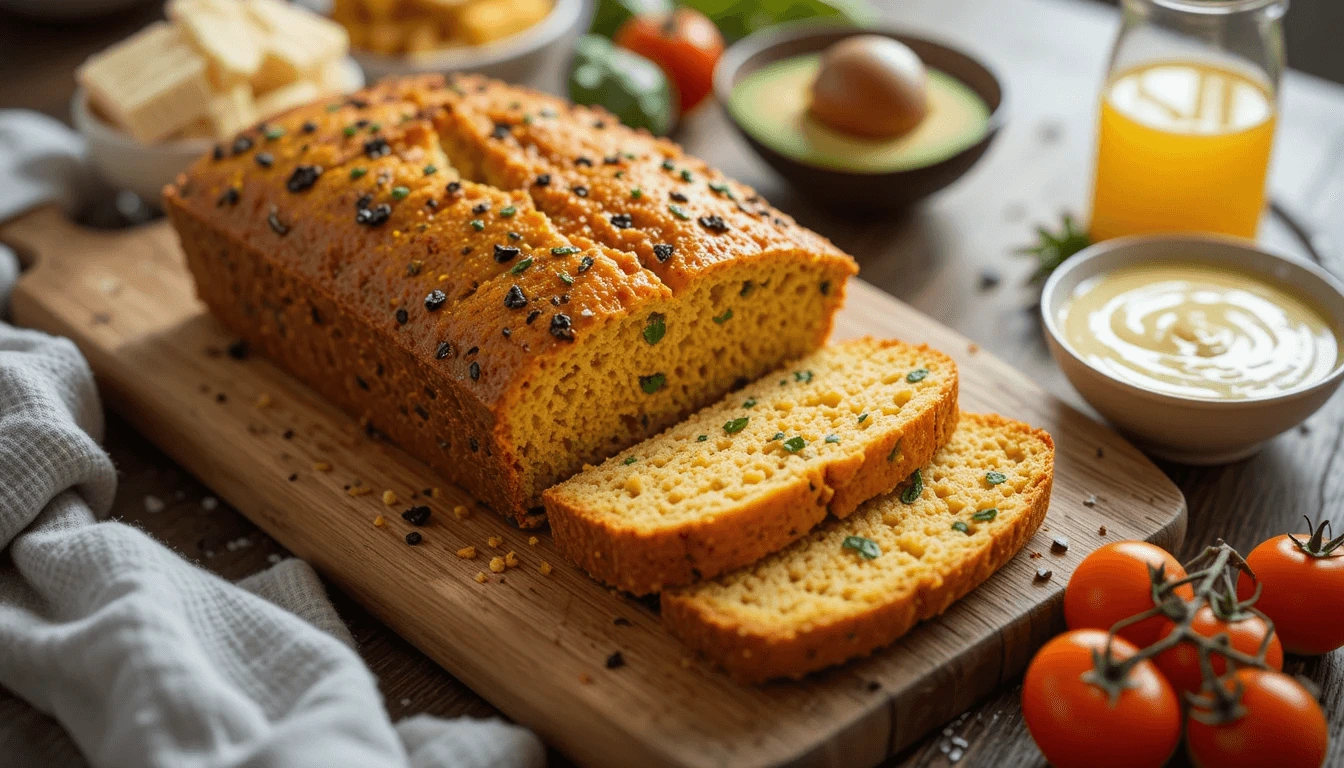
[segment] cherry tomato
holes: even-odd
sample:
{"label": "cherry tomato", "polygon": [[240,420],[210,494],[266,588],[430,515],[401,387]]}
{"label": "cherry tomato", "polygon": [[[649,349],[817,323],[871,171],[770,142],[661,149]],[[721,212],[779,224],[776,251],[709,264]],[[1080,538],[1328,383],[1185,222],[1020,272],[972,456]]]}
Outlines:
{"label": "cherry tomato", "polygon": [[[1186,577],[1186,571],[1172,555],[1159,547],[1142,541],[1121,541],[1104,545],[1086,557],[1071,576],[1066,588],[1064,602],[1066,622],[1070,629],[1096,629],[1109,630],[1115,623],[1153,608],[1148,566],[1164,567],[1168,580],[1176,580]],[[1159,615],[1122,629],[1118,634],[1142,649],[1156,641],[1165,619]],[[1188,585],[1184,585],[1175,592],[1186,600],[1193,598],[1193,589]]]}
{"label": "cherry tomato", "polygon": [[[1344,646],[1344,546],[1322,557],[1304,551],[1287,534],[1269,539],[1255,548],[1246,559],[1263,589],[1256,606],[1274,621],[1276,631],[1286,652],[1305,655],[1320,655]],[[1244,601],[1254,593],[1256,583],[1243,573],[1239,578],[1238,597]],[[1309,545],[1310,534],[1297,537]]]}
{"label": "cherry tomato", "polygon": [[[1196,613],[1190,625],[1195,633],[1209,638],[1225,632],[1229,636],[1231,648],[1251,656],[1257,654],[1268,631],[1268,625],[1257,616],[1249,615],[1245,618],[1230,622],[1219,619],[1210,606],[1204,605]],[[1203,675],[1196,646],[1188,641],[1160,653],[1153,661],[1179,694],[1186,691],[1198,693],[1203,686]],[[1273,670],[1282,670],[1283,650],[1277,636],[1270,638],[1265,661]],[[1211,653],[1210,660],[1215,673],[1220,676],[1225,673],[1227,666],[1226,659],[1218,653]],[[1159,633],[1159,639],[1167,637],[1176,627],[1176,623],[1164,618],[1164,623]]]}
{"label": "cherry tomato", "polygon": [[[1181,730],[1181,708],[1174,691],[1149,660],[1141,661],[1128,672],[1128,685],[1112,705],[1107,691],[1082,679],[1082,675],[1093,669],[1093,651],[1105,648],[1107,634],[1103,631],[1087,629],[1069,631],[1048,642],[1036,655],[1027,670],[1023,684],[1022,709],[1027,727],[1046,758],[1057,768],[1085,767],[1090,768],[1139,768],[1162,766],[1177,746]],[[1112,643],[1112,657],[1121,661],[1138,653],[1133,645],[1118,636]]]}
{"label": "cherry tomato", "polygon": [[724,41],[718,29],[703,13],[683,6],[670,14],[633,17],[620,26],[614,39],[617,44],[649,59],[661,67],[679,92],[681,114],[685,114],[699,104],[712,90],[714,68],[724,49]]}
{"label": "cherry tomato", "polygon": [[1200,768],[1248,768],[1266,766],[1277,768],[1319,768],[1325,760],[1328,743],[1327,723],[1319,704],[1303,686],[1286,674],[1245,667],[1234,674],[1244,688],[1242,702],[1247,714],[1223,725],[1207,725],[1195,716],[1208,711],[1202,708],[1194,708],[1187,722],[1186,741],[1191,761]]}

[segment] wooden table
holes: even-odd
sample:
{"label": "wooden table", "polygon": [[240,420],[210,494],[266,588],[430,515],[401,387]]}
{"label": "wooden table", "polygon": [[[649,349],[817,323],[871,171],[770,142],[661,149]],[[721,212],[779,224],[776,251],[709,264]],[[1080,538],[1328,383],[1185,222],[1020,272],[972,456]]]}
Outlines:
{"label": "wooden table", "polygon": [[[1105,6],[1061,0],[906,0],[881,3],[886,21],[953,42],[985,57],[1007,82],[1009,125],[981,164],[954,186],[903,217],[860,223],[844,221],[805,205],[732,134],[720,109],[711,105],[692,118],[677,137],[689,150],[750,185],[857,257],[865,279],[962,332],[1066,399],[1086,409],[1048,357],[1037,319],[1035,290],[1022,285],[1032,265],[1010,255],[1011,248],[1030,239],[1033,222],[1055,222],[1061,210],[1083,211],[1090,177],[1095,94],[1119,17]],[[1301,428],[1278,438],[1254,459],[1214,470],[1163,466],[1186,493],[1191,512],[1183,560],[1219,537],[1246,551],[1268,536],[1301,527],[1301,517],[1325,515],[1344,528],[1344,397],[1337,397]],[[106,446],[119,467],[121,484],[114,515],[141,526],[188,557],[230,579],[246,576],[285,554],[275,543],[222,503],[114,415],[109,420]],[[1344,275],[1344,195],[1344,88],[1292,72],[1286,77],[1271,183],[1274,198],[1312,228],[1328,269]],[[74,32],[0,19],[0,69],[14,75],[0,82],[0,106],[29,106],[65,118],[73,68],[89,53],[153,18],[149,11]],[[493,708],[338,593],[332,595],[382,686],[393,719],[414,713],[489,716]],[[946,765],[954,735],[969,741],[961,765],[1036,766],[1044,762],[1022,724],[1017,686],[1009,686],[890,763],[903,766]],[[1318,659],[1290,659],[1288,671],[1305,674],[1320,685],[1334,738],[1327,764],[1344,763],[1344,651]],[[1266,219],[1262,240],[1289,252],[1304,252],[1281,221]],[[539,87],[558,90],[566,51],[556,50],[555,65]],[[989,268],[1003,276],[997,287],[985,288],[979,276]]]}

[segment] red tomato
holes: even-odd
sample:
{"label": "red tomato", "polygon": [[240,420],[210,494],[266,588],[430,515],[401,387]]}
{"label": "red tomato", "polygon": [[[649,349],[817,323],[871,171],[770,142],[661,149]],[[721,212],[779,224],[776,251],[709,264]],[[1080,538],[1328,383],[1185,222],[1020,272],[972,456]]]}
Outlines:
{"label": "red tomato", "polygon": [[[1328,742],[1327,722],[1319,705],[1307,690],[1292,678],[1281,673],[1243,667],[1234,674],[1244,688],[1242,702],[1247,714],[1223,725],[1207,725],[1193,716],[1188,718],[1186,734],[1187,749],[1192,762],[1200,768],[1259,768],[1267,765],[1276,768],[1320,768],[1325,759]],[[1191,715],[1205,712],[1200,708],[1194,708]]]}
{"label": "red tomato", "polygon": [[680,96],[680,108],[683,115],[699,104],[712,90],[714,68],[724,49],[724,41],[717,27],[703,13],[683,6],[669,15],[637,16],[628,20],[618,29],[614,39],[617,44],[655,62],[674,84]]}
{"label": "red tomato", "polygon": [[[1344,546],[1326,556],[1316,556],[1303,551],[1287,534],[1267,540],[1256,547],[1246,559],[1262,588],[1261,596],[1255,606],[1271,618],[1284,648],[1291,654],[1320,655],[1344,646]],[[1239,580],[1237,596],[1244,601],[1254,593],[1255,582],[1242,573]],[[1310,535],[1299,536],[1299,540],[1309,543]]]}
{"label": "red tomato", "polygon": [[[1153,608],[1148,566],[1164,567],[1168,580],[1176,580],[1186,577],[1186,571],[1172,555],[1159,547],[1142,541],[1121,541],[1104,545],[1086,557],[1071,576],[1066,588],[1064,603],[1066,622],[1070,629],[1096,629],[1109,630],[1115,623]],[[1125,628],[1118,634],[1139,647],[1146,647],[1156,641],[1165,619],[1159,615]],[[1184,599],[1193,599],[1193,589],[1187,584],[1175,590]]]}
{"label": "red tomato", "polygon": [[[1053,639],[1038,652],[1027,670],[1023,684],[1022,703],[1024,719],[1033,738],[1051,764],[1058,768],[1141,768],[1162,766],[1176,748],[1181,732],[1181,707],[1173,690],[1149,660],[1142,661],[1129,671],[1128,684],[1113,705],[1106,690],[1082,680],[1083,674],[1093,669],[1093,650],[1105,648],[1107,633],[1097,630],[1072,630]],[[1112,643],[1112,658],[1123,661],[1137,653],[1136,647],[1118,637]]]}
{"label": "red tomato", "polygon": [[[1232,622],[1224,622],[1217,617],[1211,607],[1204,605],[1196,613],[1191,623],[1191,630],[1200,635],[1210,638],[1222,633],[1228,634],[1233,649],[1251,656],[1257,654],[1268,630],[1266,623],[1258,617],[1251,616]],[[1153,661],[1179,694],[1185,691],[1197,693],[1203,688],[1203,677],[1197,647],[1188,641],[1160,653]],[[1266,654],[1266,664],[1275,670],[1281,670],[1283,662],[1282,647],[1277,637],[1271,637]],[[1220,676],[1225,673],[1227,666],[1226,658],[1213,652],[1210,659],[1215,673]],[[1175,629],[1176,623],[1164,618],[1164,624],[1159,633],[1159,639],[1164,638]]]}

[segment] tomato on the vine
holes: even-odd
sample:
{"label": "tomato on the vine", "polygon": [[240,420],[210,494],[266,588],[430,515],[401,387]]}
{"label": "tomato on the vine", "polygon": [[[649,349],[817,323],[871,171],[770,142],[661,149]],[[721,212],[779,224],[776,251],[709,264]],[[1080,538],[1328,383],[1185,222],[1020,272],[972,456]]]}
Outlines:
{"label": "tomato on the vine", "polygon": [[699,104],[712,90],[714,69],[724,49],[724,40],[717,27],[703,14],[691,8],[681,7],[669,14],[661,15],[636,16],[625,22],[617,31],[614,39],[617,44],[654,62],[664,71],[679,93],[681,114],[685,114]]}
{"label": "tomato on the vine", "polygon": [[[1270,628],[1260,617],[1251,615],[1229,622],[1220,619],[1209,605],[1203,605],[1195,614],[1190,623],[1190,629],[1199,635],[1211,638],[1224,633],[1228,635],[1231,648],[1249,656],[1256,656]],[[1187,641],[1164,651],[1154,658],[1154,663],[1179,694],[1186,691],[1198,694],[1204,682],[1197,646]],[[1265,663],[1274,670],[1282,670],[1283,650],[1277,635],[1269,638]],[[1219,677],[1226,672],[1227,662],[1223,656],[1215,652],[1210,654],[1211,667]],[[1158,634],[1159,639],[1167,637],[1178,625],[1166,618]]]}
{"label": "tomato on the vine", "polygon": [[[1057,768],[1141,768],[1162,766],[1178,745],[1181,729],[1180,705],[1174,691],[1149,660],[1138,661],[1127,673],[1125,683],[1114,701],[1105,689],[1082,678],[1094,668],[1093,651],[1105,651],[1107,632],[1091,629],[1069,631],[1051,640],[1035,655],[1023,679],[1022,708],[1027,727],[1046,758]],[[1133,657],[1138,649],[1119,636],[1112,641],[1111,657],[1119,662]]]}
{"label": "tomato on the vine", "polygon": [[1319,705],[1309,692],[1293,678],[1281,673],[1253,668],[1242,668],[1233,677],[1243,688],[1241,704],[1245,711],[1241,717],[1219,725],[1211,725],[1200,719],[1212,715],[1210,708],[1192,707],[1186,730],[1187,749],[1192,762],[1200,768],[1249,768],[1263,766],[1279,768],[1319,768],[1325,760],[1328,743],[1327,722]]}
{"label": "tomato on the vine", "polygon": [[[1086,557],[1075,570],[1067,584],[1064,601],[1066,622],[1070,629],[1096,629],[1109,630],[1115,623],[1154,608],[1148,566],[1162,567],[1168,581],[1178,580],[1188,575],[1180,563],[1169,553],[1157,546],[1141,541],[1121,541],[1104,545]],[[1124,628],[1118,634],[1141,648],[1156,641],[1165,619],[1161,616],[1155,616]],[[1193,598],[1193,590],[1188,584],[1175,589],[1176,594],[1185,599]]]}
{"label": "tomato on the vine", "polygon": [[1289,534],[1274,537],[1257,546],[1246,559],[1255,576],[1255,581],[1243,573],[1239,578],[1238,597],[1244,601],[1253,595],[1257,580],[1262,588],[1261,596],[1254,606],[1272,618],[1283,646],[1289,653],[1308,655],[1323,654],[1344,646],[1344,545],[1332,549],[1321,541],[1319,531],[1299,538],[1301,546]]}

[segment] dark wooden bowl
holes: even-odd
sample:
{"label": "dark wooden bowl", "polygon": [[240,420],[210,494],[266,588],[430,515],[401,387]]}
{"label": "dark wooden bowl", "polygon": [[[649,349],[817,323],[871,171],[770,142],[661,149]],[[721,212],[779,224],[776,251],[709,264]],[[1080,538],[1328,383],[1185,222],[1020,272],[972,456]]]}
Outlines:
{"label": "dark wooden bowl", "polygon": [[[1005,118],[1003,85],[988,66],[966,53],[944,44],[884,27],[857,28],[852,26],[804,22],[771,28],[746,37],[729,48],[718,63],[714,79],[715,93],[742,138],[802,195],[820,206],[850,215],[868,215],[898,211],[939,190],[961,177],[985,152],[1002,127]],[[731,91],[741,79],[767,65],[794,56],[821,51],[841,39],[858,34],[876,34],[891,37],[910,47],[926,64],[960,80],[982,98],[991,112],[985,134],[979,142],[941,161],[926,166],[887,172],[862,172],[826,168],[806,163],[782,154],[756,140],[738,124],[726,107]]]}

